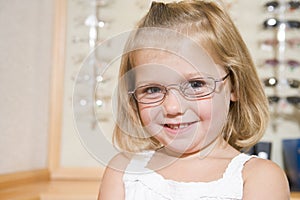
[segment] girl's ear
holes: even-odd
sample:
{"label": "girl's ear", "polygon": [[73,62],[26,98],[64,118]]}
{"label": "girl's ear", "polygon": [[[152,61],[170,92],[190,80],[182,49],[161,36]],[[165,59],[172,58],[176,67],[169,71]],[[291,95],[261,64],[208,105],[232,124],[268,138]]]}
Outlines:
{"label": "girl's ear", "polygon": [[233,90],[232,89],[230,96],[230,100],[234,102],[238,100],[238,98],[236,92]]}

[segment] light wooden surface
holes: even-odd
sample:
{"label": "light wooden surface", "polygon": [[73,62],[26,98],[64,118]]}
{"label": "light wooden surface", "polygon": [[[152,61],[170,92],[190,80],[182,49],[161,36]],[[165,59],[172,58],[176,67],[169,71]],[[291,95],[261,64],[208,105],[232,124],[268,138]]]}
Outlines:
{"label": "light wooden surface", "polygon": [[58,169],[52,174],[46,169],[37,170],[14,173],[10,174],[0,175],[0,200],[96,200],[100,186],[101,178],[103,175],[104,168],[98,167],[100,168],[62,168]]}
{"label": "light wooden surface", "polygon": [[300,192],[292,192],[291,195],[291,200],[300,200]]}
{"label": "light wooden surface", "polygon": [[46,181],[42,182],[38,182],[11,187],[4,189],[0,190],[0,200],[96,200],[98,193],[100,185],[100,181],[49,181],[49,182]]}
{"label": "light wooden surface", "polygon": [[57,169],[60,165],[60,154],[61,136],[62,122],[63,100],[64,71],[65,55],[66,29],[66,18],[67,4],[67,0],[54,0],[54,7],[53,44],[53,60],[52,67],[50,97],[49,124],[48,161],[48,168],[51,173]]}
{"label": "light wooden surface", "polygon": [[47,186],[47,190],[43,192],[40,196],[42,200],[96,200],[97,198],[98,193],[100,185],[100,182],[92,181],[84,181],[86,182],[78,181],[71,181],[73,182],[65,181],[52,181],[54,182],[50,182]]}
{"label": "light wooden surface", "polygon": [[[25,184],[0,190],[0,200],[97,200],[97,197],[100,185],[100,181],[51,181],[47,182],[46,180],[41,182],[37,182],[28,184]],[[291,196],[291,200],[300,200],[300,192],[292,192]]]}
{"label": "light wooden surface", "polygon": [[63,168],[61,167],[52,172],[51,176],[51,180],[64,180],[69,181],[67,180],[74,181],[72,180],[81,181],[100,181],[102,176],[103,176],[104,170],[104,168],[102,167],[95,167],[75,168]]}
{"label": "light wooden surface", "polygon": [[49,181],[50,175],[48,170],[46,169],[40,169],[42,170],[37,170],[21,172],[14,173],[8,174],[0,175],[0,191],[5,188],[14,187],[17,185],[24,185],[29,183],[36,182]]}

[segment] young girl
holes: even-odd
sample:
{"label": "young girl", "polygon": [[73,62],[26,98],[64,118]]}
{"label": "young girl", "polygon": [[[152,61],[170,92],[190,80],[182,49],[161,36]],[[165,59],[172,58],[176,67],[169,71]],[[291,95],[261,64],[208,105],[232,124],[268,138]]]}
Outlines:
{"label": "young girl", "polygon": [[273,162],[244,154],[240,150],[249,148],[261,139],[268,120],[268,104],[249,53],[236,28],[228,15],[220,5],[211,1],[202,1],[198,0],[164,4],[154,2],[146,15],[140,22],[137,30],[132,33],[129,39],[122,59],[119,77],[118,98],[118,115],[114,135],[117,148],[124,151],[115,157],[108,166],[103,177],[98,200],[125,199],[129,200],[206,199],[233,199],[254,200],[264,199],[280,200],[289,199],[289,187],[283,171]]}

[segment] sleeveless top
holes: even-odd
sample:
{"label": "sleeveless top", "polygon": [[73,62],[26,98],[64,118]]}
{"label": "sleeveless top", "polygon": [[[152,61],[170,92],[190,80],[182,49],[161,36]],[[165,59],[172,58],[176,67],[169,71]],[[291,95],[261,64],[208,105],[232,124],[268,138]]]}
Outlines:
{"label": "sleeveless top", "polygon": [[[246,162],[253,157],[242,153],[233,158],[230,162],[221,178],[217,180],[209,182],[181,182],[165,179],[163,176],[156,172],[147,168],[146,167],[154,152],[149,152],[147,153],[139,154],[132,159],[127,167],[127,170],[124,172],[123,179],[125,191],[125,200],[241,200],[243,196],[243,183],[242,170]],[[131,172],[141,172],[139,173],[129,173]]]}

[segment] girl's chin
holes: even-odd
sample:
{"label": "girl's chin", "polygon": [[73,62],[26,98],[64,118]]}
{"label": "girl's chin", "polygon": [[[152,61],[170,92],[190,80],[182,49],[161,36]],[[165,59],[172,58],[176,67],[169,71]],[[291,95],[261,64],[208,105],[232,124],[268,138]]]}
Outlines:
{"label": "girl's chin", "polygon": [[178,147],[165,146],[163,149],[159,150],[160,152],[169,156],[180,158],[182,158],[198,154],[199,153],[199,149],[198,151],[185,149],[177,148]]}

